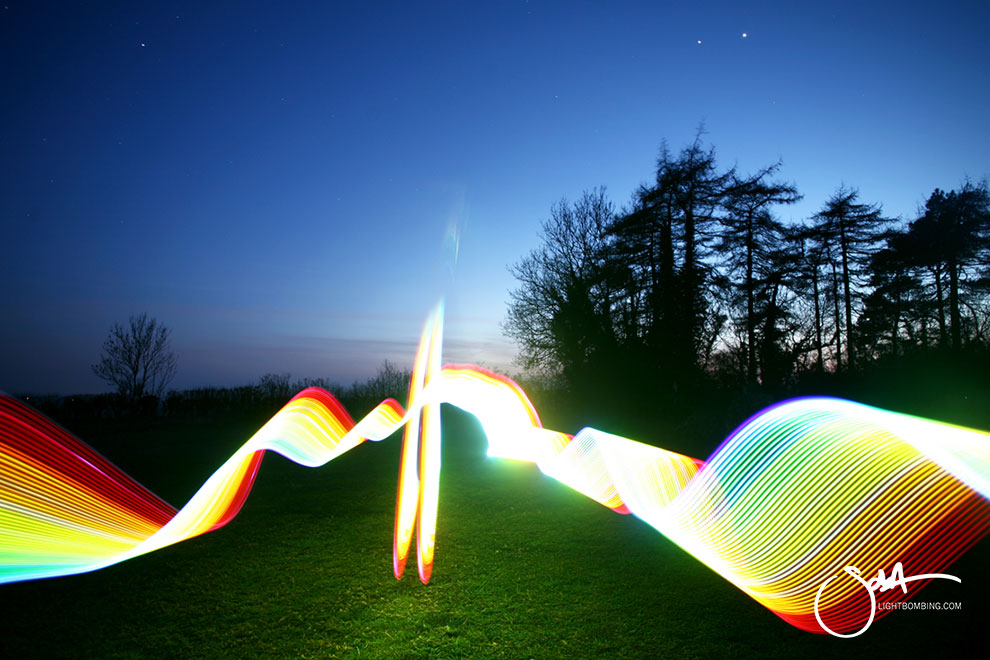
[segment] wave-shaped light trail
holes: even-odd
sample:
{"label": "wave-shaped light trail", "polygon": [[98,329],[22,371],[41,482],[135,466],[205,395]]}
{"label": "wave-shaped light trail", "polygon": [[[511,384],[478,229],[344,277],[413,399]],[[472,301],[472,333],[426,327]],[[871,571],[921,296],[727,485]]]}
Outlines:
{"label": "wave-shaped light trail", "polygon": [[[304,466],[318,467],[367,440],[381,440],[405,426],[397,499],[393,553],[396,578],[403,574],[414,534],[420,579],[428,582],[433,566],[440,465],[439,403],[451,403],[478,417],[488,439],[490,456],[534,462],[544,473],[617,512],[635,514],[786,621],[807,631],[824,632],[814,616],[819,586],[851,565],[867,575],[901,562],[912,575],[940,572],[987,533],[990,522],[990,434],[834,399],[808,398],[781,403],[760,413],[736,430],[706,462],[589,428],[573,436],[543,428],[536,410],[516,382],[476,365],[441,365],[442,309],[438,308],[429,318],[415,359],[408,411],[391,398],[356,423],[330,393],[313,387],[300,392],[215,472],[183,507],[177,511],[62,429],[11,397],[0,395],[0,583],[59,576],[99,569],[219,528],[235,517],[250,491],[265,451],[274,451]],[[817,613],[832,632],[859,631],[872,607],[857,581],[839,578],[820,594]],[[878,602],[904,600],[908,593],[897,588],[876,596]]]}

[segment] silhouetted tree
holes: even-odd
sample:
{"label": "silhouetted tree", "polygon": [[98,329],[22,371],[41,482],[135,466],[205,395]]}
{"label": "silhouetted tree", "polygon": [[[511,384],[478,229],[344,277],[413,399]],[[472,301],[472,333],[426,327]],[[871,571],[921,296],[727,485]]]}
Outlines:
{"label": "silhouetted tree", "polygon": [[634,195],[633,207],[612,222],[608,228],[608,235],[612,242],[610,255],[613,268],[621,264],[626,274],[621,318],[626,347],[635,343],[642,347],[651,368],[670,372],[678,349],[691,350],[678,341],[685,337],[680,327],[682,321],[680,304],[681,296],[675,261],[675,212],[668,190],[641,186]]}
{"label": "silhouetted tree", "polygon": [[[401,402],[405,401],[412,378],[412,370],[401,368],[385,358],[379,366],[375,374],[363,387],[362,393],[375,405],[388,398],[393,398]],[[354,390],[359,389],[355,384]]]}
{"label": "silhouetted tree", "polygon": [[625,281],[636,283],[636,291],[627,291],[630,308],[641,310],[641,344],[653,365],[669,379],[676,390],[679,381],[692,380],[711,353],[726,318],[712,303],[716,298],[711,290],[721,282],[710,255],[713,230],[727,185],[732,180],[732,172],[719,173],[713,148],[703,148],[700,129],[693,143],[674,156],[665,144],[661,146],[654,185],[641,187],[635,194],[632,207],[610,226],[609,233],[614,239],[614,254],[630,274]]}
{"label": "silhouetted tree", "polygon": [[[945,342],[947,332],[944,309],[947,301],[949,312],[949,328],[952,349],[958,350],[962,345],[962,305],[967,296],[964,289],[986,281],[988,264],[990,264],[990,195],[985,181],[978,185],[967,182],[957,191],[943,192],[937,188],[926,202],[924,214],[910,225],[909,234],[922,248],[918,254],[919,262],[928,268],[933,277],[941,340]],[[945,286],[948,286],[948,301],[945,300]]]}
{"label": "silhouetted tree", "polygon": [[[721,229],[718,249],[732,286],[745,303],[746,359],[747,378],[751,383],[758,380],[757,368],[757,303],[758,271],[767,269],[773,252],[784,240],[784,228],[772,215],[771,206],[793,203],[801,199],[794,185],[770,181],[780,167],[779,161],[747,178],[734,177],[725,193],[723,205],[727,213],[720,219]],[[776,290],[769,297],[776,299]],[[780,284],[779,279],[774,287]]]}
{"label": "silhouetted tree", "polygon": [[294,393],[291,384],[291,374],[287,372],[283,373],[267,373],[262,376],[258,387],[261,396],[277,409],[284,405],[291,397]]}
{"label": "silhouetted tree", "polygon": [[815,355],[815,368],[820,373],[825,372],[825,344],[824,337],[826,330],[826,297],[827,283],[825,269],[827,262],[827,243],[818,236],[818,228],[811,225],[794,227],[792,234],[792,246],[798,256],[794,284],[796,289],[806,302],[810,299],[812,348]]}
{"label": "silhouetted tree", "polygon": [[915,334],[913,321],[919,317],[920,280],[915,274],[917,259],[917,250],[914,240],[905,231],[891,230],[885,235],[886,245],[871,256],[867,264],[870,278],[869,283],[871,290],[864,300],[864,308],[857,322],[857,332],[863,347],[871,352],[874,358],[886,353],[897,355],[901,353],[902,335],[909,341]]}
{"label": "silhouetted tree", "polygon": [[680,268],[677,274],[677,285],[680,292],[677,343],[678,355],[688,362],[682,366],[690,369],[697,366],[700,357],[711,343],[712,335],[720,330],[719,323],[712,319],[719,314],[709,309],[708,287],[713,281],[714,270],[707,260],[712,225],[720,208],[725,190],[733,175],[731,171],[718,173],[714,148],[704,149],[701,143],[702,130],[700,128],[694,142],[673,158],[665,146],[661,151],[657,167],[656,195],[666,200],[672,210],[681,250]]}
{"label": "silhouetted tree", "polygon": [[115,322],[103,345],[100,361],[91,367],[95,374],[117,388],[117,392],[131,405],[137,404],[143,397],[152,396],[160,399],[176,371],[176,359],[170,348],[169,341],[170,330],[153,318],[149,318],[146,313],[130,317],[127,327]]}
{"label": "silhouetted tree", "polygon": [[839,302],[844,307],[844,325],[846,332],[846,347],[847,363],[849,367],[855,366],[855,346],[853,332],[853,312],[854,296],[864,264],[881,238],[884,227],[888,221],[881,216],[880,206],[857,203],[858,191],[841,187],[826,201],[823,208],[813,218],[817,231],[812,235],[825,250],[832,276],[832,296],[835,309],[837,368],[841,365],[841,350]]}
{"label": "silhouetted tree", "polygon": [[552,206],[550,218],[542,223],[542,245],[509,269],[521,285],[511,292],[507,318],[503,325],[504,332],[519,344],[522,364],[528,368],[570,371],[581,368],[602,342],[602,337],[611,334],[610,310],[613,298],[605,264],[608,241],[606,229],[614,217],[613,205],[606,199],[604,188],[584,192],[575,205],[562,200]]}
{"label": "silhouetted tree", "polygon": [[803,339],[797,336],[799,326],[791,311],[794,286],[793,281],[800,268],[800,255],[791,249],[791,242],[786,235],[780,246],[769,251],[757,271],[759,291],[758,291],[755,321],[759,323],[759,329],[755,336],[758,342],[758,357],[760,381],[763,386],[782,386],[794,371],[795,358],[803,349]]}

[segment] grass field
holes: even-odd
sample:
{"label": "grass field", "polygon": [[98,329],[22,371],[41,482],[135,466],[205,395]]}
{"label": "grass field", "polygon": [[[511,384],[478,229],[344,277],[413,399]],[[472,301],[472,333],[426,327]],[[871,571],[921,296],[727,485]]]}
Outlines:
{"label": "grass field", "polygon": [[[265,458],[255,488],[240,515],[226,528],[102,571],[84,575],[0,586],[0,657],[105,658],[245,657],[304,658],[509,658],[903,657],[929,653],[964,654],[989,642],[982,603],[990,585],[985,542],[947,571],[962,578],[963,584],[935,582],[921,593],[920,601],[962,601],[962,612],[892,612],[857,639],[845,640],[801,632],[789,626],[634,517],[617,515],[546,477],[533,466],[486,458],[483,439],[472,418],[445,408],[443,466],[435,572],[428,587],[419,583],[413,559],[402,582],[391,577],[391,548],[399,441],[365,444],[321,469],[305,469],[272,454]],[[255,430],[249,424],[166,425],[125,431],[79,430],[84,439],[173,505],[181,505],[219,464]]]}

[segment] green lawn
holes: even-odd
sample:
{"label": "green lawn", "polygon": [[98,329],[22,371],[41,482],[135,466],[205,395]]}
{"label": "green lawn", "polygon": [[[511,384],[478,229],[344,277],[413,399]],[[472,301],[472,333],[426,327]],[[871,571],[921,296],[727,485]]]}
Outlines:
{"label": "green lawn", "polygon": [[[224,529],[93,574],[0,586],[0,657],[142,658],[146,657],[463,658],[841,657],[862,656],[913,657],[921,653],[958,653],[989,640],[981,607],[989,583],[985,542],[949,570],[964,584],[932,583],[921,599],[963,601],[963,612],[894,612],[853,641],[813,635],[792,628],[634,517],[615,514],[544,476],[534,466],[486,458],[483,440],[471,418],[446,409],[437,558],[432,582],[426,587],[417,580],[414,559],[401,582],[391,575],[391,538],[399,449],[398,440],[365,444],[321,469],[306,469],[271,454],[265,459],[255,488],[240,516]],[[253,429],[245,424],[173,425],[138,431],[92,434],[87,440],[172,504],[181,504]]]}

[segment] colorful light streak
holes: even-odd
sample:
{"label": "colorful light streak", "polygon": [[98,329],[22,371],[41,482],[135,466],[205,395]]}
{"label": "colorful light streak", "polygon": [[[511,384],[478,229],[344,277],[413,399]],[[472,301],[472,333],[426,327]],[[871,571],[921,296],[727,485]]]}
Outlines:
{"label": "colorful light streak", "polygon": [[[72,436],[15,399],[0,395],[0,583],[93,571],[222,527],[236,515],[249,493],[265,451],[274,451],[304,466],[318,467],[367,440],[382,440],[404,426],[393,547],[395,576],[402,577],[414,534],[420,580],[428,583],[433,569],[440,472],[440,403],[451,403],[477,416],[488,439],[488,455],[536,463],[541,471],[616,512],[635,514],[787,622],[811,632],[824,632],[814,616],[819,586],[853,565],[865,575],[901,562],[913,574],[938,573],[985,535],[990,524],[990,434],[834,399],[811,398],[788,401],[763,411],[736,430],[706,462],[589,428],[573,436],[543,428],[533,406],[516,382],[471,364],[441,366],[442,306],[428,320],[415,361],[407,411],[390,398],[356,424],[333,395],[314,387],[299,393],[208,479],[178,512]],[[818,597],[818,613],[830,630],[841,633],[859,630],[871,615],[871,600],[854,579],[833,579]],[[897,588],[876,597],[878,602],[903,600],[909,595]]]}

